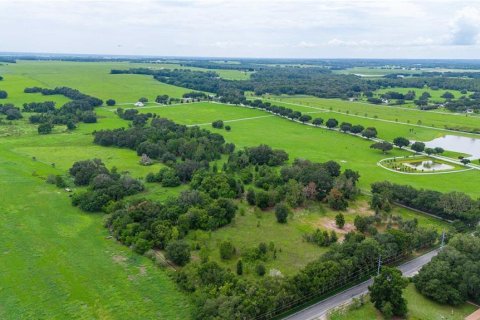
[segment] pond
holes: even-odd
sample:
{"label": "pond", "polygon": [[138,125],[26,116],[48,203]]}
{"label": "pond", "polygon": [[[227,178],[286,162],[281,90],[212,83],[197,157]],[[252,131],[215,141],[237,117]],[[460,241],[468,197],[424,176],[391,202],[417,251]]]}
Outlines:
{"label": "pond", "polygon": [[407,166],[415,169],[419,171],[436,171],[449,170],[454,168],[453,166],[446,164],[437,162],[430,160],[426,160],[422,161],[419,161],[407,163],[408,162],[402,163]]}
{"label": "pond", "polygon": [[467,159],[476,159],[480,158],[480,139],[453,135],[447,135],[435,139],[425,143],[426,147],[433,148],[440,147],[446,150],[472,155]]}

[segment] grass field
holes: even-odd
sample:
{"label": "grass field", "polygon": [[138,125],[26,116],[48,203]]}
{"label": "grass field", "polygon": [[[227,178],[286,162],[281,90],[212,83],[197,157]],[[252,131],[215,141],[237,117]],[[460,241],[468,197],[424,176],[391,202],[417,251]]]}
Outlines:
{"label": "grass field", "polygon": [[[85,214],[71,206],[67,193],[45,183],[46,174],[64,174],[69,160],[59,159],[70,152],[56,149],[49,150],[55,155],[56,168],[40,161],[34,161],[23,152],[39,144],[61,143],[58,134],[51,137],[58,138],[42,141],[44,137],[32,136],[23,139],[3,138],[0,145],[0,200],[1,204],[0,217],[0,302],[0,319],[151,319],[188,319],[190,315],[189,299],[179,293],[165,271],[155,267],[151,261],[135,254],[129,249],[108,238],[108,231],[103,228],[103,216],[93,214]],[[88,150],[80,147],[74,151],[78,159],[89,158]],[[112,153],[114,158],[122,157],[122,163],[130,163],[119,150]],[[134,162],[120,168],[135,167]],[[103,156],[113,152],[105,149]]]}
{"label": "grass field", "polygon": [[245,80],[249,79],[252,72],[242,71],[238,70],[224,69],[212,69],[200,68],[196,67],[184,66],[180,64],[174,63],[153,63],[149,66],[154,69],[160,68],[171,69],[189,69],[195,71],[200,71],[207,72],[205,71],[213,72],[217,73],[221,78],[228,80]]}
{"label": "grass field", "polygon": [[[457,307],[453,307],[439,304],[422,296],[415,288],[413,284],[411,284],[404,290],[404,297],[406,298],[408,307],[408,320],[440,319],[451,320],[463,320],[468,315],[474,312],[477,308],[475,306],[466,303]],[[368,302],[358,309],[335,312],[329,316],[329,320],[354,320],[358,319],[367,320],[383,319],[381,313],[377,311],[371,302]]]}
{"label": "grass field", "polygon": [[[115,99],[119,103],[136,102],[141,96],[153,101],[157,95],[167,94],[172,97],[180,98],[183,94],[192,90],[164,84],[144,75],[124,74],[114,75],[110,74],[110,69],[124,69],[149,66],[151,65],[124,63],[104,63],[41,61],[18,61],[17,64],[0,65],[0,72],[4,77],[0,87],[9,93],[9,100],[16,102],[24,100],[30,101],[32,94],[24,95],[22,90],[26,87],[34,85],[42,87],[53,88],[59,86],[67,86],[77,89],[82,92],[105,100],[111,98]],[[50,100],[50,96],[44,97],[40,101]]]}
{"label": "grass field", "polygon": [[352,67],[354,68],[349,68],[341,70],[335,71],[335,73],[342,74],[353,74],[362,76],[367,77],[383,77],[384,75],[401,73],[404,74],[417,74],[422,72],[419,70],[408,70],[396,69],[386,68],[366,67]]}
{"label": "grass field", "polygon": [[325,110],[324,114],[319,116],[325,119],[332,117],[337,118],[340,122],[344,121],[356,124],[361,124],[365,126],[373,126],[378,129],[380,138],[391,140],[398,136],[403,136],[412,140],[418,140],[427,141],[447,134],[453,134],[474,137],[480,136],[459,132],[446,131],[444,127],[474,128],[480,128],[480,117],[476,116],[434,112],[391,106],[381,106],[356,102],[352,102],[329,99],[324,99],[308,96],[272,96],[265,99],[277,105],[282,105],[282,101],[285,106],[303,112],[307,112]]}

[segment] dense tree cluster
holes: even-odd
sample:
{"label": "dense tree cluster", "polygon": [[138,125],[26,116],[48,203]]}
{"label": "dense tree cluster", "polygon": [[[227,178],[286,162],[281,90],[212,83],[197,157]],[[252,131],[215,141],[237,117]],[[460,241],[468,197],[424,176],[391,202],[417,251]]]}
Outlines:
{"label": "dense tree cluster", "polygon": [[421,293],[434,300],[442,304],[458,305],[463,303],[468,300],[480,303],[480,237],[468,234],[458,234],[452,238],[444,249],[426,265],[420,270],[419,274],[414,277],[414,282],[416,287]]}
{"label": "dense tree cluster", "polygon": [[15,105],[12,104],[0,104],[0,114],[1,114],[5,115],[7,120],[17,120],[23,118],[19,108],[13,106]]}
{"label": "dense tree cluster", "polygon": [[394,316],[399,316],[404,317],[407,313],[407,301],[402,296],[402,291],[408,286],[408,280],[402,277],[402,274],[400,270],[394,268],[384,267],[379,275],[374,278],[374,282],[369,288],[370,299],[374,304],[375,307],[383,313],[386,319],[390,319]]}
{"label": "dense tree cluster", "polygon": [[[215,199],[203,192],[195,190],[183,191],[177,198],[170,198],[162,203],[146,200],[138,200],[132,201],[127,204],[118,203],[107,221],[107,225],[111,230],[116,239],[127,245],[132,245],[138,252],[143,253],[151,248],[164,249],[173,241],[184,238],[190,230],[200,229],[205,230],[214,230],[231,222],[237,209],[235,203],[230,199],[220,197]],[[141,250],[137,245],[141,243]]]}
{"label": "dense tree cluster", "polygon": [[372,184],[372,206],[376,211],[379,208],[390,207],[390,203],[396,202],[443,218],[454,220],[458,220],[458,225],[475,226],[480,220],[480,201],[472,199],[469,195],[459,192],[442,193],[437,191],[421,189],[416,189],[408,185],[403,185],[393,184],[386,181]]}
{"label": "dense tree cluster", "polygon": [[61,108],[54,108],[54,104],[52,107],[52,102],[36,103],[32,103],[24,105],[24,111],[29,110],[29,112],[36,112],[41,114],[32,115],[29,119],[31,123],[40,123],[44,124],[48,123],[52,125],[61,124],[66,125],[70,130],[75,128],[75,123],[79,122],[90,123],[94,123],[98,121],[95,113],[94,108],[103,104],[102,100],[82,93],[78,90],[66,87],[58,87],[54,89],[48,89],[36,87],[24,88],[24,93],[40,93],[43,95],[63,95],[73,101],[66,102]]}
{"label": "dense tree cluster", "polygon": [[191,92],[190,92],[183,94],[183,98],[190,98],[196,100],[203,100],[208,98],[209,96],[203,92],[193,91]]}
{"label": "dense tree cluster", "polygon": [[141,182],[128,176],[123,176],[117,173],[116,169],[108,170],[100,159],[96,159],[75,162],[69,171],[70,175],[74,178],[75,185],[82,186],[89,186],[88,191],[76,194],[72,198],[72,204],[80,208],[85,211],[93,212],[103,210],[111,202],[120,200],[126,196],[135,194],[144,190],[144,188]]}
{"label": "dense tree cluster", "polygon": [[44,102],[38,102],[24,103],[23,106],[23,111],[26,112],[45,113],[49,112],[53,112],[55,109],[55,102],[51,101],[48,101]]}
{"label": "dense tree cluster", "polygon": [[119,117],[125,120],[132,121],[132,125],[136,127],[141,127],[145,126],[150,118],[155,117],[156,117],[156,114],[148,113],[141,113],[136,109],[129,109],[117,108],[116,112]]}
{"label": "dense tree cluster", "polygon": [[143,154],[167,164],[172,164],[181,159],[182,161],[191,160],[198,162],[219,159],[222,154],[231,152],[234,146],[226,143],[222,136],[197,127],[189,127],[177,124],[167,119],[157,117],[152,119],[150,127],[134,127],[127,129],[124,128],[111,130],[103,130],[94,132],[94,143],[105,146],[116,146],[136,150],[139,156]]}

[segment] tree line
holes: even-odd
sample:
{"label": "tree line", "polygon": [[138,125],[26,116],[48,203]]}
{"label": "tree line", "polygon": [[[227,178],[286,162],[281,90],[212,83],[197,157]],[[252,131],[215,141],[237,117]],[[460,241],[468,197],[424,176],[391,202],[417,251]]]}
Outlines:
{"label": "tree line", "polygon": [[424,189],[416,189],[408,185],[399,185],[385,181],[375,183],[371,185],[372,199],[372,208],[377,211],[388,210],[394,202],[404,205],[447,219],[454,220],[454,224],[460,231],[466,228],[475,226],[480,220],[480,201],[474,199],[462,192],[455,192],[443,193],[436,191]]}

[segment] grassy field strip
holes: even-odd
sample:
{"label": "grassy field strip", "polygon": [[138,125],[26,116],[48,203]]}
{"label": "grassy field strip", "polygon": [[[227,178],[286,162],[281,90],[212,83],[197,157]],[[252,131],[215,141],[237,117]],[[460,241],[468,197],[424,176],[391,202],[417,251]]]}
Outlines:
{"label": "grassy field strip", "polygon": [[[439,114],[446,115],[461,116],[465,117],[466,113],[451,112],[447,112],[428,110],[419,110],[415,108],[400,107],[396,106],[382,105],[373,104],[365,102],[359,101],[353,101],[355,102],[350,102],[352,103],[366,105],[375,107],[386,108],[393,108],[403,110],[419,112],[423,112]],[[470,117],[480,118],[480,116],[479,116],[472,114],[467,115]]]}
{"label": "grassy field strip", "polygon": [[[270,117],[274,117],[276,115],[266,115],[264,116],[260,116],[243,118],[230,120],[223,120],[224,123],[228,123],[241,121],[252,120],[257,119]],[[209,122],[208,123],[194,124],[187,125],[188,127],[197,126],[201,126],[210,125],[213,123]]]}
{"label": "grassy field strip", "polygon": [[[132,105],[133,109],[148,109],[166,107],[185,106],[186,104],[184,103],[170,104],[168,105],[162,104],[155,102],[151,102],[148,104],[156,104],[155,106],[151,106],[137,107],[134,106],[134,103],[128,103],[116,104],[119,105]],[[102,107],[102,109],[112,112],[116,112],[116,108],[112,108]],[[204,103],[207,101],[199,101],[197,102],[192,102],[187,104],[194,104]]]}
{"label": "grassy field strip", "polygon": [[289,105],[298,106],[314,109],[321,110],[328,112],[355,117],[360,118],[372,120],[384,122],[388,123],[399,124],[410,126],[430,129],[448,132],[459,134],[476,135],[480,135],[480,134],[467,132],[469,133],[448,129],[416,124],[409,123],[397,121],[383,119],[351,114],[346,114],[345,112],[341,112],[333,110],[326,109],[318,107],[308,106],[303,104],[287,102],[284,102],[280,100],[274,100],[270,99],[270,101]]}

